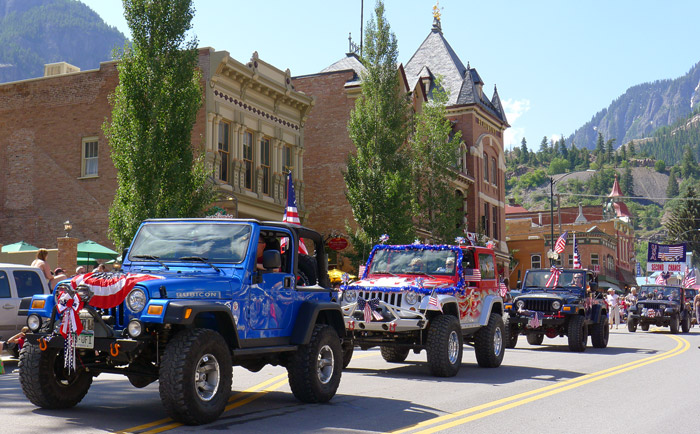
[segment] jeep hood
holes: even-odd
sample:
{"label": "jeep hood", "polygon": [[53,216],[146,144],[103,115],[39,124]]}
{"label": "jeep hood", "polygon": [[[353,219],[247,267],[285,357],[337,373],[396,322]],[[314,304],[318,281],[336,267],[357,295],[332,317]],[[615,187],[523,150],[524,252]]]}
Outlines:
{"label": "jeep hood", "polygon": [[241,280],[237,275],[232,276],[221,273],[199,273],[148,273],[152,275],[160,277],[159,279],[149,280],[137,283],[137,285],[146,288],[150,298],[164,298],[161,294],[161,288],[165,288],[165,298],[172,299],[195,298],[199,299],[204,298],[220,299],[221,298],[230,298],[233,290],[241,288]]}
{"label": "jeep hood", "polygon": [[423,288],[429,288],[451,286],[456,283],[450,278],[436,278],[424,275],[412,275],[410,276],[386,276],[370,277],[352,283],[354,289],[373,291],[382,291],[385,289],[390,289],[395,292],[397,289],[406,290],[414,289],[419,286],[416,281],[419,278],[423,278]]}

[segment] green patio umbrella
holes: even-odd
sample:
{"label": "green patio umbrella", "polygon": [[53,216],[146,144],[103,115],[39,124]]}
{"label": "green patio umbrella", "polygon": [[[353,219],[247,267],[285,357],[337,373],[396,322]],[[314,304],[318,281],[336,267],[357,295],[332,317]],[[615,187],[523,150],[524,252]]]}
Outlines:
{"label": "green patio umbrella", "polygon": [[11,252],[26,251],[39,250],[39,248],[23,241],[18,242],[2,246],[1,252]]}
{"label": "green patio umbrella", "polygon": [[92,265],[96,264],[96,259],[114,259],[118,257],[119,253],[91,240],[88,240],[77,244],[78,265]]}

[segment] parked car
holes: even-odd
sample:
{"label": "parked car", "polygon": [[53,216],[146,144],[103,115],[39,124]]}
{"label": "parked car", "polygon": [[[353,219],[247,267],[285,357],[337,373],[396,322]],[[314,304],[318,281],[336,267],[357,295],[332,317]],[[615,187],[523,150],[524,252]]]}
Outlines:
{"label": "parked car", "polygon": [[0,263],[0,336],[6,339],[18,333],[21,328],[26,325],[26,313],[31,301],[31,297],[38,294],[50,294],[49,286],[42,272],[37,268],[16,264]]}

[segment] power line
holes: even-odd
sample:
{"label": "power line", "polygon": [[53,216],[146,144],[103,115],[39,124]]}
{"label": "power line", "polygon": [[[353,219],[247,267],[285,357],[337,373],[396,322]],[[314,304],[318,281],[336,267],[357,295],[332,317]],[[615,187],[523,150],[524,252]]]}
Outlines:
{"label": "power line", "polygon": [[[615,199],[644,200],[677,200],[696,201],[700,201],[700,198],[678,197],[673,198],[665,197],[661,197],[653,198],[655,197],[635,196],[619,196]],[[596,195],[576,193],[556,193],[562,196],[574,196],[585,197],[602,198],[606,198],[611,199],[608,195]]]}

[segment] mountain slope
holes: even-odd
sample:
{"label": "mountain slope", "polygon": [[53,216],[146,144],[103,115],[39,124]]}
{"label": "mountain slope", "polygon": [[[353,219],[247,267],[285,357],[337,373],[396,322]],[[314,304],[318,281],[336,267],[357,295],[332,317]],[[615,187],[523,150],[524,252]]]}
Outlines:
{"label": "mountain slope", "polygon": [[700,63],[696,63],[686,75],[675,79],[659,80],[652,83],[645,83],[631,87],[622,95],[613,101],[610,106],[597,113],[590,121],[575,131],[566,142],[573,140],[577,147],[595,148],[598,132],[602,133],[605,140],[615,138],[618,146],[631,140],[645,137],[651,135],[656,129],[673,124],[678,119],[689,115],[695,106],[700,103]]}
{"label": "mountain slope", "polygon": [[0,0],[0,82],[7,82],[43,76],[44,64],[65,61],[82,69],[93,69],[99,67],[99,62],[112,60],[111,49],[123,47],[126,41],[125,36],[115,28],[108,25],[90,8],[76,0]]}

